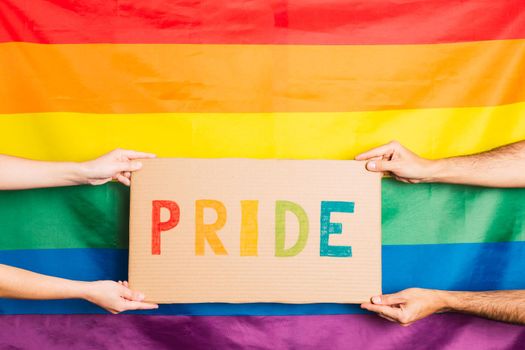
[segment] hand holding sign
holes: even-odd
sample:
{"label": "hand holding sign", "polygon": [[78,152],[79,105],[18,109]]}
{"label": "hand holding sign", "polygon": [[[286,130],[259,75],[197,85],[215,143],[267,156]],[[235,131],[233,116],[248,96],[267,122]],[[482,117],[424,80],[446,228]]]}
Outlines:
{"label": "hand holding sign", "polygon": [[101,185],[115,179],[125,185],[129,186],[130,182],[131,172],[138,170],[142,167],[141,159],[146,159],[155,158],[154,154],[130,150],[116,149],[95,159],[82,163],[82,172],[87,183],[93,185]]}

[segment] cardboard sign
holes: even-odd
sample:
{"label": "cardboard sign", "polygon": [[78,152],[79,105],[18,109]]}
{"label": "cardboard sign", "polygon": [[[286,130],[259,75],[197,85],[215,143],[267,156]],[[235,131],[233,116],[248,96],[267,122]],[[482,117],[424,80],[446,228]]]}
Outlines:
{"label": "cardboard sign", "polygon": [[148,301],[163,303],[229,302],[234,303],[257,302],[310,303],[319,302],[360,303],[381,292],[381,203],[380,174],[367,172],[362,162],[340,161],[218,159],[154,159],[143,161],[143,168],[132,176],[131,200],[129,279],[131,287],[144,292]]}

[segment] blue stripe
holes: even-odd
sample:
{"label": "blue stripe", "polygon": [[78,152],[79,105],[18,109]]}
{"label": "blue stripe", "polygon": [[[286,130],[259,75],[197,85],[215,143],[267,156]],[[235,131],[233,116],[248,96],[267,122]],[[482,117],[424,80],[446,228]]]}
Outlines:
{"label": "blue stripe", "polygon": [[[504,243],[489,243],[391,246],[383,246],[383,291],[389,293],[410,287],[419,287],[452,290],[476,290],[525,289],[525,242],[508,242]],[[127,250],[109,249],[59,249],[55,250],[30,250],[0,251],[0,263],[11,265],[55,276],[87,281],[100,279],[125,280],[127,275]],[[158,310],[138,313],[173,315],[172,314],[200,315],[286,315],[363,313],[357,305],[322,304],[295,305],[270,303],[262,304],[182,304],[162,305]],[[33,301],[0,299],[0,314],[56,314],[103,313],[104,311],[95,306],[81,300],[51,301]]]}

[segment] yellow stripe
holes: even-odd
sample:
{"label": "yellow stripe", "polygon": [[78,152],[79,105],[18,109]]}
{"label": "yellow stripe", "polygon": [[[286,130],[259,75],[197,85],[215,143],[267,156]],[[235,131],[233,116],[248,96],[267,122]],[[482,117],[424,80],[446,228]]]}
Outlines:
{"label": "yellow stripe", "polygon": [[396,139],[422,155],[435,158],[477,152],[525,138],[525,102],[510,105],[487,107],[336,113],[219,114],[142,114],[114,115],[62,113],[0,115],[0,152],[37,159],[60,160],[79,160],[91,158],[117,147],[128,148],[152,152],[165,157],[223,157],[348,159],[371,147]]}
{"label": "yellow stripe", "polygon": [[295,45],[201,45],[109,44],[49,45],[22,43],[0,43],[0,113],[49,112],[59,111],[90,113],[217,112],[339,112],[401,109],[491,106],[525,101],[525,40],[496,40],[492,41],[431,45],[321,45],[317,46]]}

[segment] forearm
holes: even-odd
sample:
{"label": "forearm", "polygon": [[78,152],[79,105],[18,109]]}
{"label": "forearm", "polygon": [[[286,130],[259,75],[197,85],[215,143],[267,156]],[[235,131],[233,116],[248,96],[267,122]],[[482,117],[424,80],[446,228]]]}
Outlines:
{"label": "forearm", "polygon": [[442,292],[443,299],[447,302],[444,311],[453,311],[471,314],[478,316],[510,323],[525,324],[525,290],[514,290],[510,291],[469,292]]}
{"label": "forearm", "polygon": [[525,187],[525,141],[515,143],[497,148],[483,153],[459,157],[447,158],[434,161],[431,165],[433,175],[430,177],[429,182],[442,182],[483,186],[494,187]]}
{"label": "forearm", "polygon": [[429,182],[442,182],[471,185],[494,187],[525,187],[525,141],[521,141],[485,152],[461,157],[446,158],[437,160],[432,163],[432,175],[429,179]]}
{"label": "forearm", "polygon": [[76,185],[86,183],[84,174],[84,170],[81,163],[67,162],[49,162],[37,161],[3,155],[0,155],[0,190],[9,190],[48,187]]}
{"label": "forearm", "polygon": [[28,299],[59,299],[82,298],[87,298],[88,282],[75,281],[54,277],[44,275],[13,267],[5,265],[0,265],[0,297],[5,298]]}

